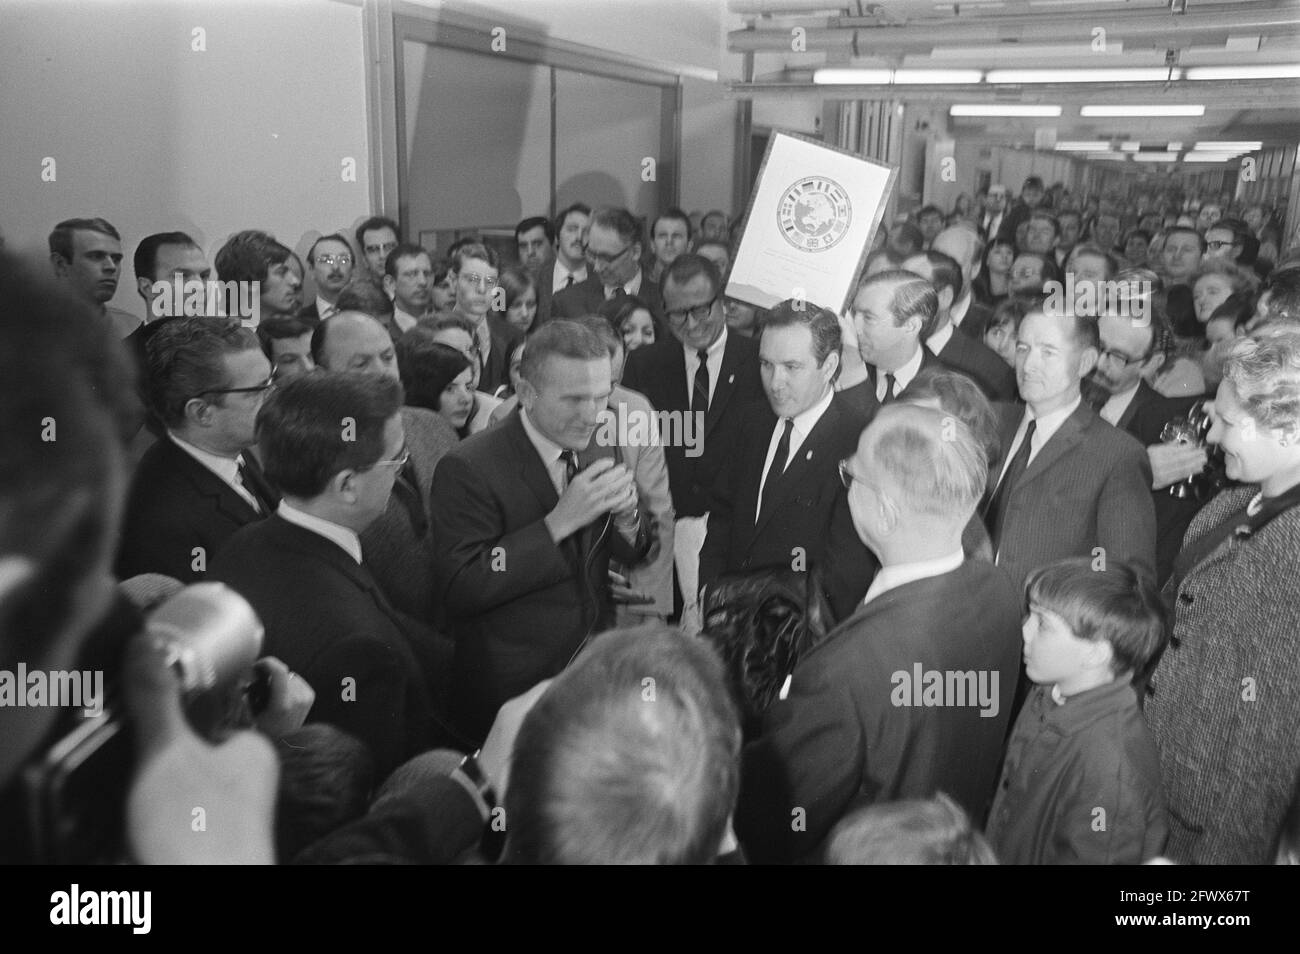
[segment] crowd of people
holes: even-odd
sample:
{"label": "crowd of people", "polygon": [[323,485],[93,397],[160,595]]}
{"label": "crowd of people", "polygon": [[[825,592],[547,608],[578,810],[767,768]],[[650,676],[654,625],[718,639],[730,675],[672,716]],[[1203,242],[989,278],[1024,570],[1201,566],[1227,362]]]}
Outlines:
{"label": "crowd of people", "polygon": [[[264,626],[265,709],[231,715],[219,734],[200,737],[186,720],[164,648],[137,635],[121,669],[141,757],[123,784],[130,855],[138,861],[640,863],[1259,863],[1299,859],[1300,575],[1300,247],[1287,247],[1269,210],[1177,193],[1079,197],[1030,177],[1013,204],[1005,186],[882,224],[845,312],[793,296],[766,310],[725,294],[743,222],[670,208],[646,223],[626,209],[578,204],[518,223],[512,262],[476,236],[431,253],[382,215],[314,238],[304,258],[264,231],[237,232],[209,260],[192,236],[173,230],[137,238],[131,265],[141,312],[110,308],[123,272],[123,236],[101,217],[64,220],[48,235],[52,277],[8,254],[0,259],[0,396],[5,416],[0,524],[0,669],[70,669],[114,605],[144,616],[179,586],[219,582],[247,601]],[[754,637],[769,622],[743,585],[799,580],[799,651],[738,667],[718,633],[723,624]],[[52,714],[0,708],[0,784],[50,744]],[[194,840],[188,806],[202,803],[223,838]]]}

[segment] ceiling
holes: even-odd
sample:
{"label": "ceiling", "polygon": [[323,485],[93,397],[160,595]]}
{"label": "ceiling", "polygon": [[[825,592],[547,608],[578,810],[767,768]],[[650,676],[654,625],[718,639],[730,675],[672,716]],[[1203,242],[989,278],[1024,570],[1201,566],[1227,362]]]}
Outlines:
{"label": "ceiling", "polygon": [[[742,75],[730,88],[739,97],[807,96],[811,90],[831,99],[896,99],[934,104],[1060,105],[1060,117],[1031,119],[952,117],[952,135],[991,143],[1031,145],[1049,129],[1057,140],[1141,144],[1143,150],[1179,141],[1187,150],[1197,141],[1259,141],[1266,147],[1300,143],[1300,78],[1198,80],[1196,68],[1238,66],[1280,67],[1300,65],[1300,0],[1094,0],[964,0],[958,4],[917,0],[730,0],[727,6],[739,28],[727,33],[728,50],[741,55]],[[1193,118],[1086,118],[1079,114],[1084,105],[1202,105],[1205,115]],[[814,80],[819,69],[874,69],[869,82],[822,86]],[[904,82],[918,76],[889,70],[970,70],[974,82]],[[1126,76],[1110,82],[1078,82],[1097,70],[1148,68],[1157,79],[1137,82]],[[1042,84],[993,71],[1050,70]],[[927,80],[952,79],[931,73]]]}

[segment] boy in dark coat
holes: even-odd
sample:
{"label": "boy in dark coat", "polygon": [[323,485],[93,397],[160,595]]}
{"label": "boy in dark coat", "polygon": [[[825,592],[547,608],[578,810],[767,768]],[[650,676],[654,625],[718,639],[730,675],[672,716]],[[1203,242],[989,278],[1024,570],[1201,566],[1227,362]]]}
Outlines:
{"label": "boy in dark coat", "polygon": [[1035,684],[1014,726],[987,830],[988,839],[1003,864],[1138,864],[1160,854],[1169,831],[1157,749],[1138,705],[1133,676],[1144,671],[1167,637],[1167,612],[1154,588],[1124,563],[1097,570],[1088,558],[1052,563],[1032,573],[1026,584],[1028,612],[1023,629],[1026,672]]}

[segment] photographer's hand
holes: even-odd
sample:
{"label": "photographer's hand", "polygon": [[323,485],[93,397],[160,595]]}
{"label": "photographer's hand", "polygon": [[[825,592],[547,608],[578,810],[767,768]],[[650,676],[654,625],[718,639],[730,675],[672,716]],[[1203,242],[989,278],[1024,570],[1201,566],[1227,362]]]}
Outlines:
{"label": "photographer's hand", "polygon": [[277,658],[267,656],[256,661],[255,669],[269,676],[269,698],[264,710],[253,717],[258,730],[274,741],[302,727],[315,700],[315,692],[302,676],[293,672]]}
{"label": "photographer's hand", "polygon": [[279,766],[272,744],[254,732],[240,731],[216,747],[196,735],[184,716],[177,679],[166,663],[166,650],[143,632],[129,646],[124,670],[126,699],[136,730],[138,762],[127,800],[127,832],[134,857],[143,864],[274,864],[273,825]]}
{"label": "photographer's hand", "polygon": [[1152,490],[1158,490],[1180,481],[1188,479],[1203,470],[1208,460],[1206,448],[1185,444],[1154,444],[1147,448],[1153,475]]}

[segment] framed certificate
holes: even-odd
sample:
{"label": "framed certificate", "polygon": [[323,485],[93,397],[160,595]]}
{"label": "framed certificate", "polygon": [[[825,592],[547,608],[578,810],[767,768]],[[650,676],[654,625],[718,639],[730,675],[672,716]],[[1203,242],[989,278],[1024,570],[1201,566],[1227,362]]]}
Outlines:
{"label": "framed certificate", "polygon": [[786,299],[799,299],[842,314],[849,304],[897,173],[893,168],[788,132],[773,133],[757,177],[725,295],[767,309]]}

